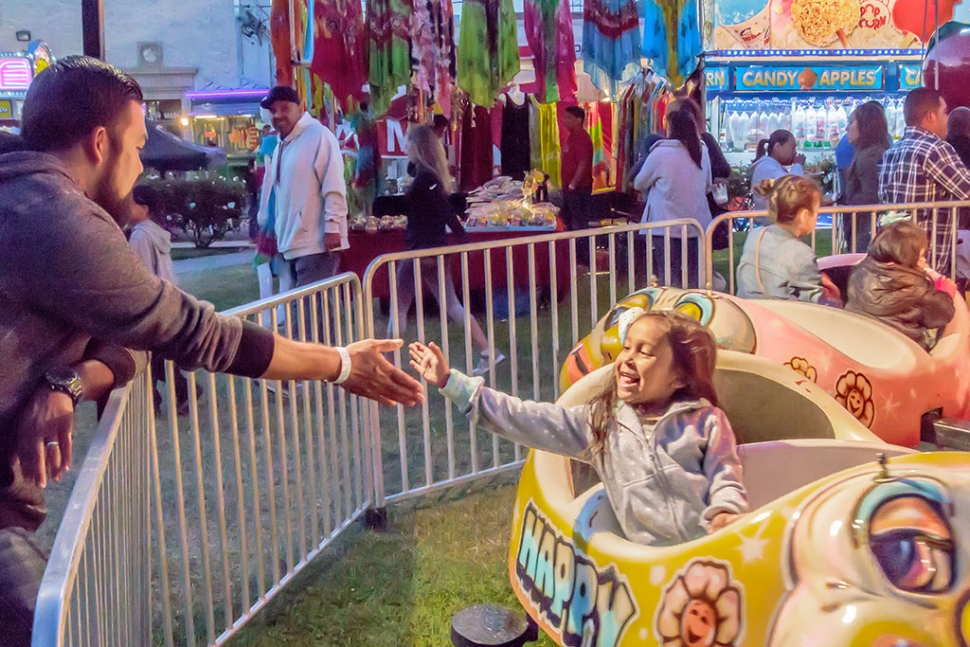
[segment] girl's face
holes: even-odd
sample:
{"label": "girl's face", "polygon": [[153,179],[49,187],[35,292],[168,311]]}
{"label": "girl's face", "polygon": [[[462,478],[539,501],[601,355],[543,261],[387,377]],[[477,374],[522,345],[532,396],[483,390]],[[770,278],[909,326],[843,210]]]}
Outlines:
{"label": "girl's face", "polygon": [[653,317],[642,317],[631,325],[622,350],[615,361],[614,368],[618,398],[628,404],[651,405],[663,406],[668,403],[676,390],[684,386],[683,380],[679,378],[673,364],[673,353],[665,333],[658,320]]}
{"label": "girl's face", "polygon": [[917,269],[921,270],[921,271],[925,270],[928,266],[926,255],[927,250],[924,246],[921,250],[919,258],[917,264]]}
{"label": "girl's face", "polygon": [[859,127],[857,117],[855,113],[853,113],[850,119],[847,129],[847,138],[849,142],[854,145],[857,143],[859,135]]}

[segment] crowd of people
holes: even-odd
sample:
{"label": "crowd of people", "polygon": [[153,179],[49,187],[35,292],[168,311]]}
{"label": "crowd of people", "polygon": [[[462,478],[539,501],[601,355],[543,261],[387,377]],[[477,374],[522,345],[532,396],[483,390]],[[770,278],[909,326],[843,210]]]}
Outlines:
{"label": "crowd of people", "polygon": [[[148,188],[132,189],[142,169],[138,154],[146,139],[141,90],[132,77],[95,59],[71,56],[59,60],[33,82],[24,104],[21,136],[0,140],[0,380],[0,619],[8,645],[29,645],[34,605],[46,558],[32,535],[45,516],[43,488],[71,467],[73,410],[81,400],[98,400],[136,375],[152,353],[154,380],[165,380],[162,362],[261,379],[324,380],[384,404],[414,405],[424,399],[420,383],[389,363],[384,355],[401,347],[401,340],[367,340],[339,348],[293,341],[257,325],[221,315],[178,288],[172,268],[170,235],[151,221],[158,201]],[[735,437],[712,384],[717,349],[712,333],[684,314],[630,310],[620,320],[622,348],[603,391],[586,406],[573,409],[527,401],[485,387],[481,376],[505,357],[489,355],[487,338],[473,317],[470,334],[480,359],[471,377],[450,368],[437,345],[411,344],[411,367],[476,422],[511,440],[587,461],[599,472],[623,532],[631,540],[662,546],[721,529],[748,510]],[[904,219],[872,229],[868,222],[853,222],[849,237],[869,254],[852,272],[845,295],[819,270],[814,251],[801,238],[815,230],[823,192],[805,173],[792,133],[777,130],[761,144],[751,172],[756,205],[769,215],[746,239],[738,271],[739,295],[746,298],[789,299],[840,306],[887,323],[929,350],[954,314],[955,285],[949,278],[955,208],[916,211],[914,224]],[[269,153],[259,205],[259,222],[286,288],[308,285],[334,275],[348,246],[346,189],[340,148],[332,132],[308,114],[295,90],[279,85],[264,99],[279,139]],[[848,126],[842,200],[846,205],[970,200],[970,109],[948,110],[938,92],[915,89],[905,101],[906,133],[892,144],[880,104],[868,103],[853,112]],[[684,97],[670,105],[665,118],[666,136],[649,140],[633,184],[646,195],[643,222],[694,219],[704,230],[723,207],[714,195],[731,171],[694,102]],[[408,248],[414,250],[443,246],[446,228],[461,236],[464,230],[447,197],[454,184],[440,136],[431,126],[415,126],[409,133]],[[591,189],[591,148],[581,108],[567,109],[568,141],[563,151],[564,215],[571,228],[585,227]],[[439,292],[436,263],[432,260],[398,265],[398,310],[387,333],[402,331],[415,296],[417,269],[455,322],[467,319],[448,272]],[[686,260],[679,244],[670,247],[675,259],[654,258],[654,262],[689,263],[688,285],[696,285],[700,237],[688,235]],[[188,401],[187,382],[177,369],[173,374],[178,408]],[[660,470],[671,487],[660,493],[653,484]],[[643,461],[644,451],[656,451],[656,461]]]}

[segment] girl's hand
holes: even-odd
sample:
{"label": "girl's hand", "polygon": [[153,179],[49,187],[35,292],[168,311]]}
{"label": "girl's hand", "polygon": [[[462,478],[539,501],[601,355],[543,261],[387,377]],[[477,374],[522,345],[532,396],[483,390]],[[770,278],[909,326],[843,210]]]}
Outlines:
{"label": "girl's hand", "polygon": [[821,275],[821,284],[823,288],[825,298],[831,302],[841,305],[842,302],[841,297],[841,293],[839,289],[824,271]]}
{"label": "girl's hand", "polygon": [[716,515],[711,519],[708,534],[711,534],[723,528],[743,516],[744,515],[723,512]]}
{"label": "girl's hand", "polygon": [[450,368],[447,363],[440,348],[433,341],[427,346],[419,342],[415,342],[409,345],[409,353],[411,358],[410,365],[419,375],[429,382],[436,385],[440,388],[444,388],[448,381],[450,374]]}

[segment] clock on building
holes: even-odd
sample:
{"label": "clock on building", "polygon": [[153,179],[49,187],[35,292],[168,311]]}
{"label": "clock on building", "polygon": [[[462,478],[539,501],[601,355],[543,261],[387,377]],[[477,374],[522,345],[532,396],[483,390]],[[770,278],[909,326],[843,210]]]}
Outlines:
{"label": "clock on building", "polygon": [[162,48],[160,43],[140,43],[138,47],[140,62],[149,65],[156,65],[160,64],[162,56]]}

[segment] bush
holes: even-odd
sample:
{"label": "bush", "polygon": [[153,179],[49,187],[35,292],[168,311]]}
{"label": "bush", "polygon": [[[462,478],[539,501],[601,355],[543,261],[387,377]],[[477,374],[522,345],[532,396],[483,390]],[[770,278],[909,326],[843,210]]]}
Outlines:
{"label": "bush", "polygon": [[159,224],[182,231],[191,239],[197,248],[208,248],[214,241],[224,238],[227,233],[238,226],[245,216],[246,189],[244,182],[215,175],[192,174],[184,177],[148,178],[141,183],[152,185],[161,195],[162,208],[166,216],[166,222]]}

